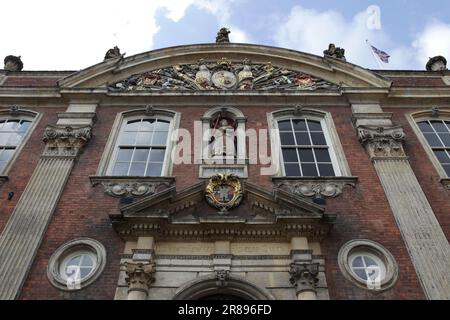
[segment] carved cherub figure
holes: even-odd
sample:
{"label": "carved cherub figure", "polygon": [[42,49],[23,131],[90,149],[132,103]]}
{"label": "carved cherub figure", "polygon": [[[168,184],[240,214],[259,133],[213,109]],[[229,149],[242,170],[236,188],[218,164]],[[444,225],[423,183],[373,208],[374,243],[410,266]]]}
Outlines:
{"label": "carved cherub figure", "polygon": [[228,34],[230,34],[230,30],[224,27],[222,27],[217,33],[216,39],[216,43],[228,43],[230,42]]}

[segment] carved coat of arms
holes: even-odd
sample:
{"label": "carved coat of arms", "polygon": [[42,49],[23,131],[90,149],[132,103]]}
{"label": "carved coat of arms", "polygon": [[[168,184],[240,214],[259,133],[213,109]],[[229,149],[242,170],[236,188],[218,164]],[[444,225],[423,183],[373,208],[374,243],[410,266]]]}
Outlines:
{"label": "carved coat of arms", "polygon": [[218,214],[223,214],[227,213],[231,209],[237,207],[241,202],[243,197],[243,193],[241,184],[237,176],[233,175],[218,174],[211,177],[207,185],[205,194],[207,202],[212,206],[220,210]]}

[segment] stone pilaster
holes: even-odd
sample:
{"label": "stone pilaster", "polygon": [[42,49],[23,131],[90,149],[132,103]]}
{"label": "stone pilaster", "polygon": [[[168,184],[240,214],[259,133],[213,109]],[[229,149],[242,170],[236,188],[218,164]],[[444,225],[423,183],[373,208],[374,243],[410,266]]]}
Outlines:
{"label": "stone pilaster", "polygon": [[[382,113],[370,113],[363,117],[355,117],[359,140],[366,149],[373,163],[381,182],[398,226],[427,299],[450,299],[450,246],[418,181],[411,167],[403,147],[405,136],[402,127],[392,126],[391,120]],[[357,125],[364,118],[364,125]]]}
{"label": "stone pilaster", "polygon": [[13,299],[17,298],[36,254],[63,189],[72,169],[75,159],[83,147],[91,137],[91,126],[77,128],[53,126],[48,126],[45,131],[43,139],[46,144],[44,151],[26,187],[0,237],[0,299]]}
{"label": "stone pilaster", "polygon": [[150,286],[154,281],[155,265],[151,263],[135,263],[125,262],[126,270],[126,277],[125,279],[128,285],[128,300],[146,300],[148,295]]}
{"label": "stone pilaster", "polygon": [[317,263],[299,263],[295,262],[290,265],[290,280],[291,284],[295,287],[298,300],[316,300],[317,298],[316,286],[318,282],[319,264]]}

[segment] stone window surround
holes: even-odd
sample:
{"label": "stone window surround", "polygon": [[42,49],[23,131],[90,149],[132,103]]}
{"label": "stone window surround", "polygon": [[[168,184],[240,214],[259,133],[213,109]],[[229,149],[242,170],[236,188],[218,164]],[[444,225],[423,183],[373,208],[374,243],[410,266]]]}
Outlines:
{"label": "stone window surround", "polygon": [[[351,177],[351,173],[341,144],[330,112],[309,108],[303,108],[299,109],[293,108],[285,108],[267,114],[268,124],[270,130],[271,154],[279,152],[281,144],[279,135],[273,134],[272,129],[278,129],[277,121],[293,118],[304,118],[321,122],[325,137],[329,146],[329,151],[336,177]],[[278,171],[273,177],[285,177],[283,174],[283,165],[282,160],[280,157]],[[298,179],[307,178],[312,178],[310,177],[298,177]]]}
{"label": "stone window surround", "polygon": [[[63,244],[53,253],[49,260],[47,270],[47,276],[51,284],[57,288],[62,290],[69,291],[80,290],[93,283],[101,274],[106,264],[106,251],[103,245],[95,239],[85,238],[77,238]],[[91,251],[97,258],[95,270],[87,277],[80,282],[80,289],[70,289],[68,288],[65,280],[60,276],[60,263],[69,255],[79,250]]]}
{"label": "stone window surround", "polygon": [[[113,160],[117,152],[116,147],[117,143],[123,124],[125,120],[134,119],[145,117],[157,117],[171,122],[169,132],[169,140],[166,149],[166,153],[163,170],[163,176],[170,176],[173,168],[173,164],[171,160],[170,153],[175,144],[170,138],[172,133],[179,128],[180,118],[180,114],[175,111],[167,109],[152,108],[149,110],[145,108],[139,108],[118,113],[115,120],[102,155],[96,175],[100,177],[106,176],[110,176],[111,170],[112,172]],[[134,177],[129,177],[130,182]]]}
{"label": "stone window surround", "polygon": [[430,160],[435,168],[437,172],[440,177],[440,182],[450,190],[450,179],[447,175],[440,163],[436,157],[431,147],[425,138],[417,124],[417,122],[428,120],[450,120],[450,110],[444,110],[434,111],[430,110],[415,112],[405,115],[411,127],[419,141],[422,145]]}
{"label": "stone window surround", "polygon": [[30,120],[32,123],[26,134],[16,148],[14,153],[12,157],[6,166],[3,171],[0,171],[0,187],[3,181],[8,180],[8,173],[19,155],[24,147],[31,136],[37,125],[42,117],[42,114],[31,110],[18,108],[17,110],[8,109],[4,109],[0,110],[0,120],[7,119],[13,120],[17,119]]}
{"label": "stone window surround", "polygon": [[[338,264],[343,275],[348,280],[360,288],[374,292],[388,290],[394,286],[398,278],[398,266],[392,254],[383,246],[375,241],[364,239],[354,239],[356,240],[351,240],[344,244],[339,251],[338,256]],[[357,251],[368,252],[377,256],[385,264],[386,270],[386,274],[381,283],[379,288],[368,288],[366,282],[353,274],[351,267],[348,262],[351,255]]]}

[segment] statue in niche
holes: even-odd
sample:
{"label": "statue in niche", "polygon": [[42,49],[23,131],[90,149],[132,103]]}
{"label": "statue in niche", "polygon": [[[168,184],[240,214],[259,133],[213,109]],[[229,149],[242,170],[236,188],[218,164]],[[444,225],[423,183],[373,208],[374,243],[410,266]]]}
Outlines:
{"label": "statue in niche", "polygon": [[231,158],[235,158],[236,154],[235,133],[235,129],[232,124],[232,120],[224,117],[218,117],[213,128],[212,137],[209,145],[210,151],[210,156],[212,159],[217,158],[215,159]]}

